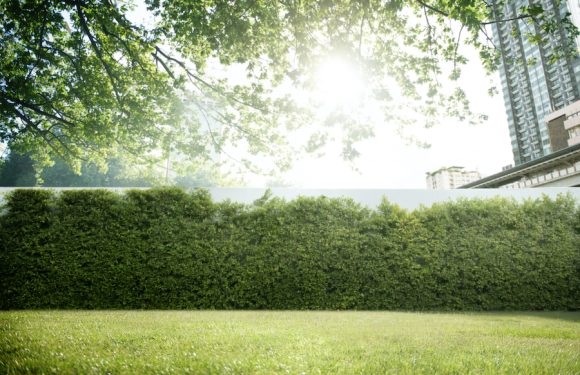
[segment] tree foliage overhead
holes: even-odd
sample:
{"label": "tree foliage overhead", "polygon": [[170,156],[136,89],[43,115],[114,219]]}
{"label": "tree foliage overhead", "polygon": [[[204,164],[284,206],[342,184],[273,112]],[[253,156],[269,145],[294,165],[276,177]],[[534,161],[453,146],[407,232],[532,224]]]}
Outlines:
{"label": "tree foliage overhead", "polygon": [[[478,48],[486,67],[493,69],[497,64],[497,53],[489,36],[489,25],[495,22],[531,22],[542,26],[537,30],[555,33],[553,17],[538,4],[520,8],[517,18],[493,20],[489,2],[480,0],[304,1],[146,0],[137,6],[146,8],[151,22],[136,22],[131,2],[110,0],[0,0],[0,140],[33,152],[39,166],[57,156],[80,168],[82,159],[105,163],[108,154],[119,151],[142,159],[153,160],[175,151],[193,160],[211,160],[215,154],[227,154],[228,146],[239,144],[250,153],[273,156],[277,167],[289,167],[290,150],[316,150],[330,137],[343,142],[342,154],[347,160],[357,157],[356,142],[373,135],[368,118],[339,107],[323,112],[316,110],[316,100],[308,95],[316,65],[327,56],[340,55],[364,72],[366,90],[380,105],[389,121],[402,109],[412,108],[428,126],[439,110],[464,120],[470,118],[469,106],[462,89],[443,90],[438,78],[449,73],[457,80],[464,59],[461,44],[468,43]],[[324,124],[322,132],[307,133],[308,141],[303,145],[290,144],[283,132],[312,124]],[[245,76],[241,82],[231,83],[227,75],[215,73],[226,65],[243,69]],[[569,33],[577,35],[566,14],[562,20]],[[568,44],[562,50],[575,53]],[[236,160],[246,166],[248,160]]]}

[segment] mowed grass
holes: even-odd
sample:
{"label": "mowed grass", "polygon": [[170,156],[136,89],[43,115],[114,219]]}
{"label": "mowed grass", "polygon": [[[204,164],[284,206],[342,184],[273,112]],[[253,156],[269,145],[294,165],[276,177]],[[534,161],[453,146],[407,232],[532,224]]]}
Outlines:
{"label": "mowed grass", "polygon": [[390,312],[242,311],[11,311],[0,313],[0,373],[191,373],[196,374],[241,373],[305,373],[309,374],[362,373],[505,373],[580,374],[580,313],[565,312],[555,313],[424,313]]}

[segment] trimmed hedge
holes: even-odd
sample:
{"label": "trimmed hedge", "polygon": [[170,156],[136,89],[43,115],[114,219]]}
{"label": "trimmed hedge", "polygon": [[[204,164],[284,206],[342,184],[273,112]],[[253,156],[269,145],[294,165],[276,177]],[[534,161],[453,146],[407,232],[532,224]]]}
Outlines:
{"label": "trimmed hedge", "polygon": [[212,202],[208,192],[200,190],[189,193],[176,189],[131,190],[122,195],[104,190],[80,190],[64,191],[57,195],[48,190],[16,190],[9,194],[0,221],[0,309],[69,308],[112,309],[394,309],[417,310],[554,310],[580,308],[580,207],[571,196],[523,201],[498,198],[482,200],[476,199],[436,204],[410,213],[385,200],[376,210],[368,210],[349,199],[301,198],[288,202],[266,196],[251,205]]}

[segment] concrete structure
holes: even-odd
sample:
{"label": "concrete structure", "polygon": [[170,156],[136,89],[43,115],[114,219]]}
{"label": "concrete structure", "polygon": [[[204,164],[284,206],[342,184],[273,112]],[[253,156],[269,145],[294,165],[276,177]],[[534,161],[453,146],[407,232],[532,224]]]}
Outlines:
{"label": "concrete structure", "polygon": [[454,166],[450,167],[445,167],[433,172],[427,173],[426,180],[427,189],[454,189],[473,181],[479,180],[481,177],[480,173],[476,171],[467,171],[463,168],[465,167]]}
{"label": "concrete structure", "polygon": [[[392,203],[409,210],[413,210],[432,206],[433,204],[454,201],[461,199],[484,199],[498,197],[514,198],[520,201],[527,199],[538,199],[545,195],[554,199],[560,194],[570,194],[580,202],[580,189],[570,188],[545,188],[523,189],[464,189],[442,190],[408,189],[306,189],[284,188],[271,188],[272,196],[288,200],[292,200],[301,197],[317,197],[324,196],[328,198],[349,198],[362,205],[372,209],[377,208],[385,199]],[[250,204],[265,195],[267,188],[210,188],[208,190],[214,201],[219,202],[229,201],[246,204]],[[102,189],[100,188],[36,188],[34,189],[52,190],[58,193],[67,190]],[[0,204],[3,204],[3,197],[17,188],[0,188]],[[105,188],[108,190],[121,194],[133,188]]]}
{"label": "concrete structure", "polygon": [[[572,104],[548,115],[545,120],[550,128],[556,129],[557,137],[553,142],[564,147],[558,148],[561,149],[575,145],[580,143],[580,100]],[[565,139],[562,142],[561,138]]]}
{"label": "concrete structure", "polygon": [[568,146],[568,133],[565,128],[564,125],[565,116],[561,116],[552,120],[546,121],[549,133],[550,145],[553,153],[554,152],[567,148]]}
{"label": "concrete structure", "polygon": [[543,187],[580,187],[580,142],[571,146],[540,158],[470,183],[461,186],[462,189],[485,188],[520,188]]}
{"label": "concrete structure", "polygon": [[[532,3],[527,0],[511,0],[503,1],[491,0],[490,4],[496,21],[505,20],[492,25],[495,46],[501,50],[500,75],[504,100],[505,104],[515,165],[521,165],[543,157],[554,151],[553,147],[562,147],[562,143],[557,143],[559,129],[554,125],[554,138],[556,145],[550,142],[550,130],[544,120],[549,113],[559,110],[580,99],[579,89],[580,75],[580,56],[557,58],[570,42],[565,26],[561,20],[569,11],[572,15],[571,19],[576,26],[580,25],[580,5],[578,0],[564,0],[559,3],[555,0],[539,0]],[[520,8],[535,5],[541,5],[547,15],[557,20],[558,31],[553,35],[542,35],[542,41],[537,44],[530,42],[528,35],[541,34],[540,26],[525,19],[516,19],[521,13]],[[578,39],[572,43],[579,47]]]}

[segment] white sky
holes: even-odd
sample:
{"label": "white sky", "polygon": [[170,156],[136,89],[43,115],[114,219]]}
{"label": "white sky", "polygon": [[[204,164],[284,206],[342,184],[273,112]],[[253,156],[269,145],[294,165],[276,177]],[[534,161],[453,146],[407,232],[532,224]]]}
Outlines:
{"label": "white sky", "polygon": [[[470,125],[454,119],[449,119],[429,129],[420,129],[416,136],[432,145],[428,150],[409,143],[395,133],[395,129],[389,128],[387,124],[381,124],[375,128],[375,137],[356,145],[362,155],[355,161],[356,171],[345,161],[340,158],[337,144],[335,150],[329,149],[326,156],[319,158],[311,157],[297,160],[290,171],[281,175],[280,180],[293,187],[304,188],[369,188],[378,189],[401,188],[425,189],[425,173],[447,166],[462,166],[472,170],[478,170],[482,177],[499,172],[503,166],[513,163],[507,120],[497,72],[491,78],[486,75],[472,46],[461,45],[469,62],[463,69],[461,84],[471,103],[473,112],[486,114],[489,118],[480,125]],[[248,172],[243,178],[248,187],[262,187],[272,178],[253,175]],[[137,0],[137,9],[129,14],[130,19],[147,23],[152,18],[145,16],[144,4]],[[490,85],[490,78],[501,93],[491,97],[486,93]]]}
{"label": "white sky", "polygon": [[[355,163],[358,171],[354,171],[350,165],[338,157],[338,152],[332,152],[321,158],[309,158],[298,161],[292,170],[282,176],[283,180],[294,187],[309,188],[425,188],[425,173],[447,166],[463,166],[471,170],[478,170],[484,177],[501,171],[502,166],[513,163],[506,113],[501,93],[491,97],[487,93],[492,79],[500,92],[499,74],[495,73],[492,77],[486,75],[475,53],[468,53],[470,61],[463,69],[461,84],[471,102],[474,113],[482,113],[488,115],[488,120],[479,125],[470,125],[454,119],[449,119],[429,129],[421,129],[416,133],[419,138],[431,144],[429,149],[421,148],[404,140],[385,124],[375,129],[375,137],[359,144],[358,149],[362,153]],[[256,187],[263,185],[265,179],[255,178],[247,178],[249,185]]]}

